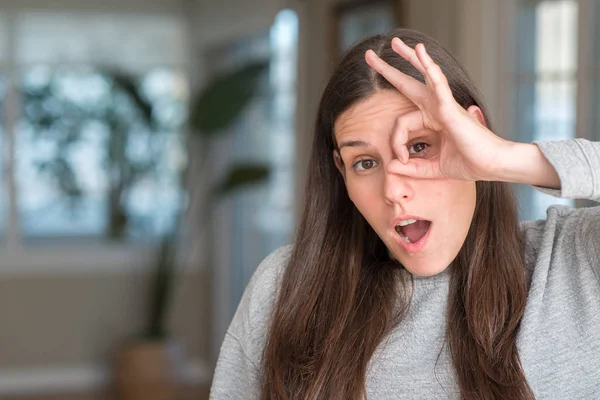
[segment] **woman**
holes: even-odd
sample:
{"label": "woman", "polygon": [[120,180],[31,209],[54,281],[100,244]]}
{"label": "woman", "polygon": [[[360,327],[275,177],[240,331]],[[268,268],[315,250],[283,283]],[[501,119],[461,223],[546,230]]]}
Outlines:
{"label": "woman", "polygon": [[546,220],[518,224],[516,207],[506,182],[526,183],[555,196],[600,200],[600,143],[580,139],[560,142],[514,143],[495,136],[477,90],[455,58],[432,39],[414,31],[401,29],[387,35],[366,39],[347,52],[331,78],[320,102],[309,170],[306,205],[294,245],[276,251],[263,261],[249,285],[223,343],[211,393],[213,399],[393,399],[406,398],[521,399],[600,399],[600,208],[574,209],[563,206],[549,207]]}

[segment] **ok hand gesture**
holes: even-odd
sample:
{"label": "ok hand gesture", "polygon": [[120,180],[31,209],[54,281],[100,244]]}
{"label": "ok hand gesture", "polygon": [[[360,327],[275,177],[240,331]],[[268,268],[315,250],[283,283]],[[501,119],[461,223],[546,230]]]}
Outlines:
{"label": "ok hand gesture", "polygon": [[[371,49],[365,54],[366,62],[419,108],[417,110],[402,117],[392,138],[392,146],[397,159],[389,164],[388,170],[393,173],[420,178],[445,178],[467,180],[495,180],[500,165],[509,154],[514,143],[504,140],[489,130],[477,118],[484,120],[478,107],[472,106],[466,111],[454,99],[446,77],[439,66],[430,57],[423,44],[419,44],[413,49],[397,38],[393,38],[392,45],[393,50],[412,64],[425,77],[425,84],[397,70],[381,59]],[[410,158],[407,146],[410,132],[427,129],[435,131],[442,135],[440,151],[428,158]]]}

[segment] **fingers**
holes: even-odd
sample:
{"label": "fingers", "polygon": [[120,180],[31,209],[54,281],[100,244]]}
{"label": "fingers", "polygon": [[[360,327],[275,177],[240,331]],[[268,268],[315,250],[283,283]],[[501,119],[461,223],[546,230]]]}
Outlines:
{"label": "fingers", "polygon": [[397,159],[391,160],[387,167],[387,172],[416,178],[429,179],[442,178],[438,163],[431,159],[417,158],[411,158],[407,147],[410,137],[409,133],[420,131],[424,129],[422,113],[418,110],[397,117],[391,139],[391,144],[393,152]]}
{"label": "fingers", "polygon": [[415,50],[416,55],[425,71],[424,74],[433,87],[432,88],[441,104],[447,103],[449,104],[455,102],[446,77],[441,69],[430,56],[427,52],[424,45],[420,43],[416,45]]}
{"label": "fingers", "polygon": [[395,124],[391,137],[391,143],[392,149],[396,157],[403,163],[407,163],[410,156],[406,145],[409,139],[409,133],[422,130],[424,129],[423,122],[423,117],[421,112],[417,110],[403,115],[397,118]]}
{"label": "fingers", "polygon": [[401,56],[408,61],[425,77],[426,75],[426,71],[420,60],[417,55],[414,49],[407,45],[400,39],[396,37],[392,39],[391,45],[393,50]]}
{"label": "fingers", "polygon": [[446,77],[441,69],[429,55],[422,43],[417,44],[414,49],[407,45],[399,38],[394,38],[391,45],[393,50],[405,59],[423,75],[427,86],[425,89],[421,82],[399,71],[380,58],[371,50],[367,51],[365,58],[368,64],[415,104],[420,105],[427,94],[427,88],[433,91],[440,104],[452,104],[454,99]]}
{"label": "fingers", "polygon": [[407,163],[403,163],[398,160],[393,160],[388,163],[387,168],[387,172],[404,176],[423,179],[435,179],[443,177],[436,162],[420,158],[417,159],[413,158]]}
{"label": "fingers", "polygon": [[420,100],[427,94],[426,89],[422,83],[391,66],[386,62],[377,56],[372,50],[368,50],[365,55],[365,59],[368,65],[380,74],[410,100],[416,104],[421,104]]}

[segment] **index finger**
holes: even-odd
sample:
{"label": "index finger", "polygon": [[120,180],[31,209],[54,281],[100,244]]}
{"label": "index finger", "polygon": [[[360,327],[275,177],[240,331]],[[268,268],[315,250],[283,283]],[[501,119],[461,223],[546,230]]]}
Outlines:
{"label": "index finger", "polygon": [[393,67],[376,55],[373,50],[368,50],[365,55],[365,59],[368,65],[381,75],[411,101],[419,106],[423,102],[420,100],[427,96],[427,90],[425,85],[412,77],[405,74]]}
{"label": "index finger", "polygon": [[393,152],[402,163],[407,163],[410,157],[406,145],[409,141],[409,133],[424,130],[422,113],[419,111],[413,111],[397,118],[391,137],[391,144]]}

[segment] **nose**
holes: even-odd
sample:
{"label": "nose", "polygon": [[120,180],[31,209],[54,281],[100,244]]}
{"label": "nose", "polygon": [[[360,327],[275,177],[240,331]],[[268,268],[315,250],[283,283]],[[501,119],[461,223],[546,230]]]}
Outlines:
{"label": "nose", "polygon": [[411,179],[408,177],[386,171],[384,181],[384,197],[387,204],[392,205],[400,203],[404,203],[412,198],[414,194]]}

